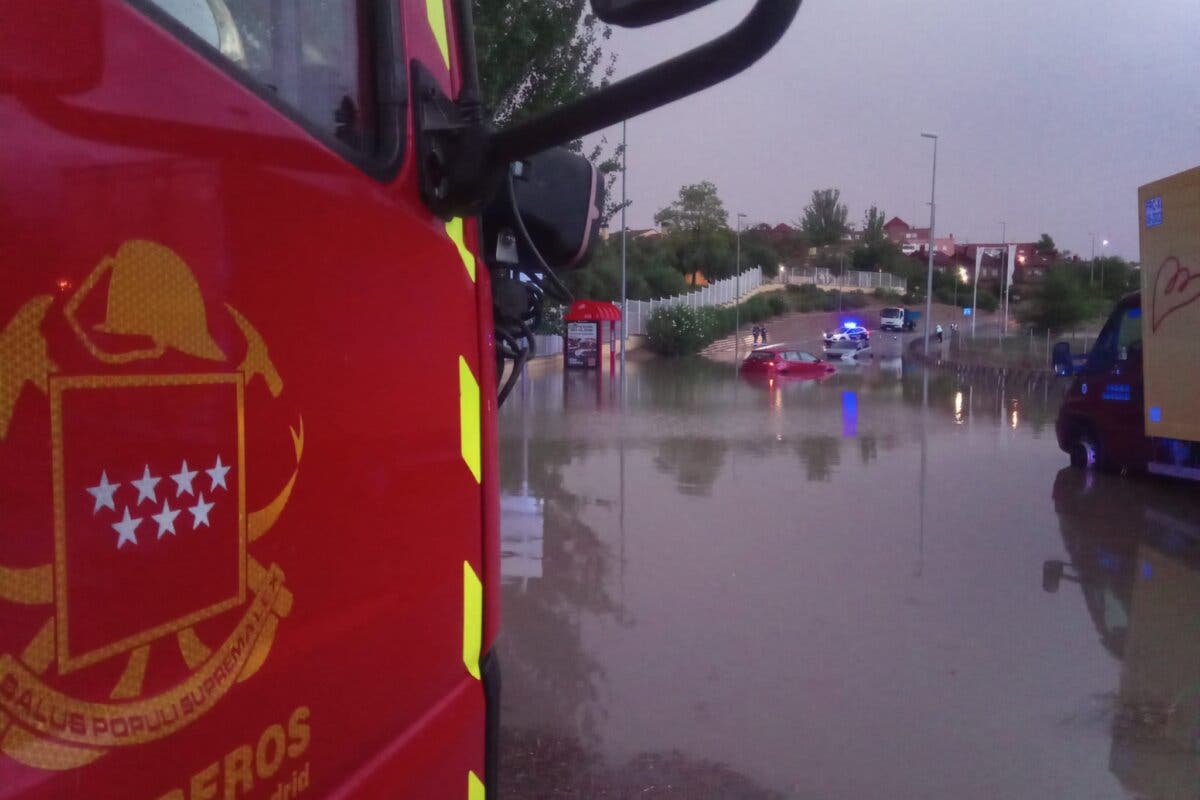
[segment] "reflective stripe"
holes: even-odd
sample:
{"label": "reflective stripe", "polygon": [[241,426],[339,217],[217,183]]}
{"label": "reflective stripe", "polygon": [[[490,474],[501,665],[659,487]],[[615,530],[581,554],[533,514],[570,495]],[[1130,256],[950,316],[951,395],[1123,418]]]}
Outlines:
{"label": "reflective stripe", "polygon": [[456,246],[468,274],[473,282],[475,281],[476,267],[475,258],[465,243],[463,219],[456,217],[447,222],[445,226],[448,234]]}
{"label": "reflective stripe", "polygon": [[427,17],[432,31],[444,61],[446,68],[450,69],[449,45],[445,15],[444,0],[426,0]]}
{"label": "reflective stripe", "polygon": [[468,771],[468,800],[485,800],[485,788],[483,783],[473,771]]}
{"label": "reflective stripe", "polygon": [[468,673],[477,680],[481,679],[479,661],[482,642],[482,583],[469,563],[464,560],[463,565],[463,661]]}
{"label": "reflective stripe", "polygon": [[462,457],[477,483],[481,482],[481,441],[480,422],[481,410],[479,385],[464,357],[459,356],[460,405],[460,428]]}

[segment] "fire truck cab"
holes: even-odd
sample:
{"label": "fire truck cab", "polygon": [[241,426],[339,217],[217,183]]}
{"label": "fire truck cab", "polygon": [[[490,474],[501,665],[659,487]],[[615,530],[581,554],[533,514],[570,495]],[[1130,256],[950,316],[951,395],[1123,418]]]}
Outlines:
{"label": "fire truck cab", "polygon": [[[480,798],[495,793],[499,669],[491,648],[500,622],[496,411],[505,357],[521,365],[544,296],[559,290],[553,272],[581,262],[596,231],[603,198],[595,168],[559,145],[715,83],[749,65],[779,40],[800,2],[758,2],[741,25],[716,41],[516,127],[495,131],[480,106],[469,0],[44,0],[7,7],[0,29],[0,638],[0,800],[81,797],[163,800],[332,797]],[[708,1],[594,0],[594,11],[613,24],[649,24]]]}

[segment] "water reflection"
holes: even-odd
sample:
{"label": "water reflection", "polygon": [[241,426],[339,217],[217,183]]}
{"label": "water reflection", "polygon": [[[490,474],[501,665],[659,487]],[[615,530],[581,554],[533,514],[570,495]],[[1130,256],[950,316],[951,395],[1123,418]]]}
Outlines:
{"label": "water reflection", "polygon": [[[625,383],[610,398],[608,377],[582,376],[566,388],[558,373],[530,379],[501,414],[501,470],[506,524],[502,636],[507,796],[640,797],[643,789],[672,782],[681,797],[876,797],[973,797],[1063,797],[1061,769],[1109,749],[1109,729],[1074,731],[1059,721],[1118,681],[1112,657],[1079,658],[1095,641],[1090,629],[1073,625],[1074,607],[1047,614],[1047,597],[1029,584],[1029,565],[1058,552],[1054,508],[1043,498],[1064,458],[1033,422],[1053,420],[1054,392],[902,368],[899,375],[871,363],[836,373],[824,382],[749,383],[707,362],[631,362]],[[1104,768],[1079,776],[1078,797],[1119,798],[1116,779]],[[1009,425],[1012,397],[1020,399],[1020,426]]]}
{"label": "water reflection", "polygon": [[1200,504],[1189,487],[1115,479],[1066,468],[1055,477],[1053,499],[1069,561],[1051,559],[1043,564],[1043,587],[1050,592],[1058,592],[1063,581],[1079,584],[1090,620],[1105,651],[1123,664],[1111,714],[1110,769],[1136,797],[1195,798],[1200,792],[1200,562]]}
{"label": "water reflection", "polygon": [[674,477],[679,492],[685,495],[702,496],[711,494],[712,486],[720,474],[723,466],[728,445],[725,440],[711,437],[671,437],[662,439],[658,445],[654,463],[657,469]]}

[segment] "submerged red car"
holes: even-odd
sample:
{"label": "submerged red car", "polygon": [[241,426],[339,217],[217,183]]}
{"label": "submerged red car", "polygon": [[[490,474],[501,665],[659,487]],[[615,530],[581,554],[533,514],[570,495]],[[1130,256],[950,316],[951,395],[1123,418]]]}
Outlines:
{"label": "submerged red car", "polygon": [[756,349],[749,354],[740,367],[742,373],[757,373],[773,375],[780,375],[784,374],[802,377],[819,378],[835,372],[835,367],[812,354],[787,344],[776,344]]}

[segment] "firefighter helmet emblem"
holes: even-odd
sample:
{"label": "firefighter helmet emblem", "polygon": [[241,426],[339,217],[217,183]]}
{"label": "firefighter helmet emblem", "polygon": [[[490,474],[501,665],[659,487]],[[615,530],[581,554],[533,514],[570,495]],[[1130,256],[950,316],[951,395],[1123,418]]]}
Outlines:
{"label": "firefighter helmet emblem", "polygon": [[228,304],[211,315],[196,277],[180,255],[154,241],[128,241],[98,263],[60,308],[52,294],[31,298],[0,326],[0,484],[13,503],[0,523],[0,755],[39,769],[71,769],[101,758],[108,750],[163,739],[199,718],[236,684],[251,677],[266,662],[281,618],[288,616],[293,600],[280,565],[257,560],[254,544],[276,524],[295,486],[304,442],[302,418],[290,429],[290,476],[273,488],[258,486],[246,458],[247,420],[275,419],[284,386],[261,335],[245,316]]}

